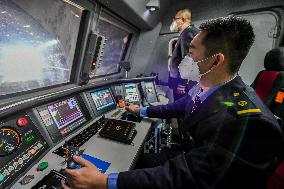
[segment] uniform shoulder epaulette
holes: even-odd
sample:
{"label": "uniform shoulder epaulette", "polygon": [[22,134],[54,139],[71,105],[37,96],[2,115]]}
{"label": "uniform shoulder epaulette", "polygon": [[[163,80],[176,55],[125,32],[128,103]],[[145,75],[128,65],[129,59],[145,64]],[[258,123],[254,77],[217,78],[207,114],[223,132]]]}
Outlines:
{"label": "uniform shoulder epaulette", "polygon": [[261,113],[261,109],[255,105],[255,104],[248,96],[244,91],[238,90],[234,90],[236,91],[233,91],[228,101],[222,102],[229,108],[228,110],[233,114],[238,117],[260,114]]}

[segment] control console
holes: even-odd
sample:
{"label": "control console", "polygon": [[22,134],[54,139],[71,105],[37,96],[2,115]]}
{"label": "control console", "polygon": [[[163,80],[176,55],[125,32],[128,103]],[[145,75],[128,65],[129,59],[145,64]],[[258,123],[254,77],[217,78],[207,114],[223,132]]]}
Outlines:
{"label": "control console", "polygon": [[86,142],[93,136],[97,133],[99,129],[103,127],[107,119],[103,116],[102,117],[89,127],[85,129],[72,138],[68,141],[67,140],[63,146],[61,146],[52,152],[62,157],[66,156],[65,155],[65,151],[69,149],[68,148],[69,146],[76,147],[80,147]]}
{"label": "control console", "polygon": [[0,123],[0,180],[0,188],[7,188],[24,172],[45,152],[50,147],[27,114],[21,114],[19,115],[13,116],[5,120]]}

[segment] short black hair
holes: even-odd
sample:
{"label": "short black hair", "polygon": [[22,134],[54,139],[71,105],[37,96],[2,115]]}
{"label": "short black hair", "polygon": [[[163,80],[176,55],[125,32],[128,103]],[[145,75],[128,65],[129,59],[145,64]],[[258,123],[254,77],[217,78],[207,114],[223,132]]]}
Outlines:
{"label": "short black hair", "polygon": [[201,31],[207,32],[203,42],[207,50],[207,56],[220,52],[224,53],[225,57],[230,61],[230,65],[229,69],[230,73],[236,73],[239,69],[243,60],[247,56],[248,52],[254,41],[255,37],[252,26],[251,26],[250,22],[240,17],[229,16],[227,17],[222,17],[214,19],[209,20],[201,24],[200,27]]}

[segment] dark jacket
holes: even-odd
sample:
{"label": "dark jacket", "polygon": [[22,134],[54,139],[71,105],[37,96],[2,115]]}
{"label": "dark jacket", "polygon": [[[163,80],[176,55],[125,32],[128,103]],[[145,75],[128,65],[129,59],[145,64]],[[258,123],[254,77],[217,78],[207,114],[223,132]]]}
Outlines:
{"label": "dark jacket", "polygon": [[194,37],[198,32],[198,29],[191,25],[190,27],[184,29],[180,35],[177,41],[174,49],[172,54],[171,61],[169,68],[170,68],[170,71],[169,76],[170,74],[169,82],[170,86],[175,86],[178,84],[184,85],[185,86],[187,81],[180,78],[180,74],[178,68],[179,65],[184,57],[188,54],[189,50],[189,46],[191,42]]}
{"label": "dark jacket", "polygon": [[[195,112],[191,113],[191,110],[193,102],[190,96],[185,97],[172,104],[152,107],[147,108],[147,112],[150,117],[159,117],[163,118],[174,117],[183,117],[184,121],[182,124],[182,133],[184,137],[184,148],[187,149],[184,153],[168,161],[162,166],[152,168],[129,171],[120,173],[118,177],[118,183],[119,189],[136,188],[134,189],[150,188],[173,189],[187,188],[190,189],[202,188],[225,189],[255,188],[260,189],[265,188],[269,174],[275,163],[276,159],[281,147],[282,137],[282,133],[279,125],[273,115],[263,104],[252,89],[244,84],[239,76],[233,80],[221,87],[210,95],[197,109]],[[194,146],[190,149],[187,148],[189,144]]]}

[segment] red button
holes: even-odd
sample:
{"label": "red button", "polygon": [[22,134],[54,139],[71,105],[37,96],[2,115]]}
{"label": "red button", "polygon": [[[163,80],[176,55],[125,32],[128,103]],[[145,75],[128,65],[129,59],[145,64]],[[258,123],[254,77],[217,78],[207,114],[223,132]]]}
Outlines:
{"label": "red button", "polygon": [[21,127],[25,126],[26,124],[27,126],[28,120],[27,119],[23,117],[24,118],[19,118],[17,121],[17,125]]}

